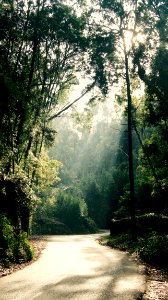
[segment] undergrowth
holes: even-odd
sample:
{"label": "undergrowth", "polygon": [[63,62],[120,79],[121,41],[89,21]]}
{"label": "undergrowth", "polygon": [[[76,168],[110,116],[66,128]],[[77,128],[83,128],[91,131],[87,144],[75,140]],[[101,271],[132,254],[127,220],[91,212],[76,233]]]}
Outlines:
{"label": "undergrowth", "polygon": [[132,242],[132,238],[131,234],[129,232],[125,233],[124,233],[113,236],[110,235],[103,238],[103,244],[105,244],[110,247],[115,248],[126,251],[128,251],[131,253],[136,252],[139,257],[145,262],[150,264],[156,267],[161,268],[167,271],[168,271],[168,236],[166,235],[162,236],[157,234],[156,232],[152,232],[145,236],[140,236],[137,238],[137,242]]}
{"label": "undergrowth", "polygon": [[21,231],[20,232],[16,234],[16,230],[14,226],[12,226],[9,220],[4,214],[0,214],[0,248],[1,252],[0,254],[2,262],[7,265],[8,263],[12,262],[16,263],[20,263],[24,261],[29,261],[33,259],[34,252],[32,248],[27,239],[27,235],[25,232]]}

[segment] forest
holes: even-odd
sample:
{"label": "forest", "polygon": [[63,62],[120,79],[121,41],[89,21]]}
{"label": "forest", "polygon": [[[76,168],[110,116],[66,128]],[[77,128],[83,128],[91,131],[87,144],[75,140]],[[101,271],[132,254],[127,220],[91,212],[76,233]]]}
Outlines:
{"label": "forest", "polygon": [[11,261],[32,260],[33,252],[29,243],[29,236],[36,234],[67,234],[94,233],[100,229],[110,229],[110,237],[108,243],[114,247],[116,243],[129,244],[147,261],[166,266],[168,243],[168,83],[168,13],[167,0],[75,0],[71,1],[61,0],[0,0],[0,178],[0,258]]}

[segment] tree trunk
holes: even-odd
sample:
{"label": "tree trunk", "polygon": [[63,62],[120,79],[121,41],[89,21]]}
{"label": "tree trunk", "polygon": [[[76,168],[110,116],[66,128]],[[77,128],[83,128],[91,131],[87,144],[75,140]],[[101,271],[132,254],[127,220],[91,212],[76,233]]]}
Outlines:
{"label": "tree trunk", "polygon": [[136,241],[137,239],[136,220],[135,213],[135,201],[134,182],[133,162],[133,155],[132,136],[132,102],[130,86],[130,81],[129,72],[128,59],[126,51],[125,52],[125,60],[126,80],[127,91],[128,111],[128,145],[129,165],[129,172],[130,192],[130,207],[131,225],[132,237],[133,241]]}

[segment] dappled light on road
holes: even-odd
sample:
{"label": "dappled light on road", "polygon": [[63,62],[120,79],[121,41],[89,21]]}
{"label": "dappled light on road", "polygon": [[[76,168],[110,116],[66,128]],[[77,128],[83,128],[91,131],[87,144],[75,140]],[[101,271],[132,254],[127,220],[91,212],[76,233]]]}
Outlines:
{"label": "dappled light on road", "polygon": [[22,270],[16,272],[6,277],[0,279],[0,289],[1,291],[0,300],[50,300],[54,299],[61,300],[65,299],[82,300],[109,300],[113,299],[122,300],[131,300],[136,299],[138,295],[144,291],[144,277],[138,273],[136,264],[130,260],[126,253],[111,249],[107,247],[99,245],[97,240],[98,235],[79,235],[77,236],[54,236],[48,237],[48,245],[39,260],[31,264]]}

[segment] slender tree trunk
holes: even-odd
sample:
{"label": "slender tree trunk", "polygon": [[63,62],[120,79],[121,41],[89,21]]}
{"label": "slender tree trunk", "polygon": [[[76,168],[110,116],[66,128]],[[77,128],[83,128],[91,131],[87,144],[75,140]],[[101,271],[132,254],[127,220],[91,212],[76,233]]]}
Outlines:
{"label": "slender tree trunk", "polygon": [[128,59],[126,51],[125,52],[125,60],[126,80],[127,91],[128,111],[128,144],[129,164],[129,172],[130,192],[130,209],[131,221],[131,225],[132,237],[133,241],[136,241],[137,239],[136,220],[135,213],[135,200],[134,181],[133,162],[133,155],[132,136],[132,102],[130,86],[130,81],[129,72]]}

